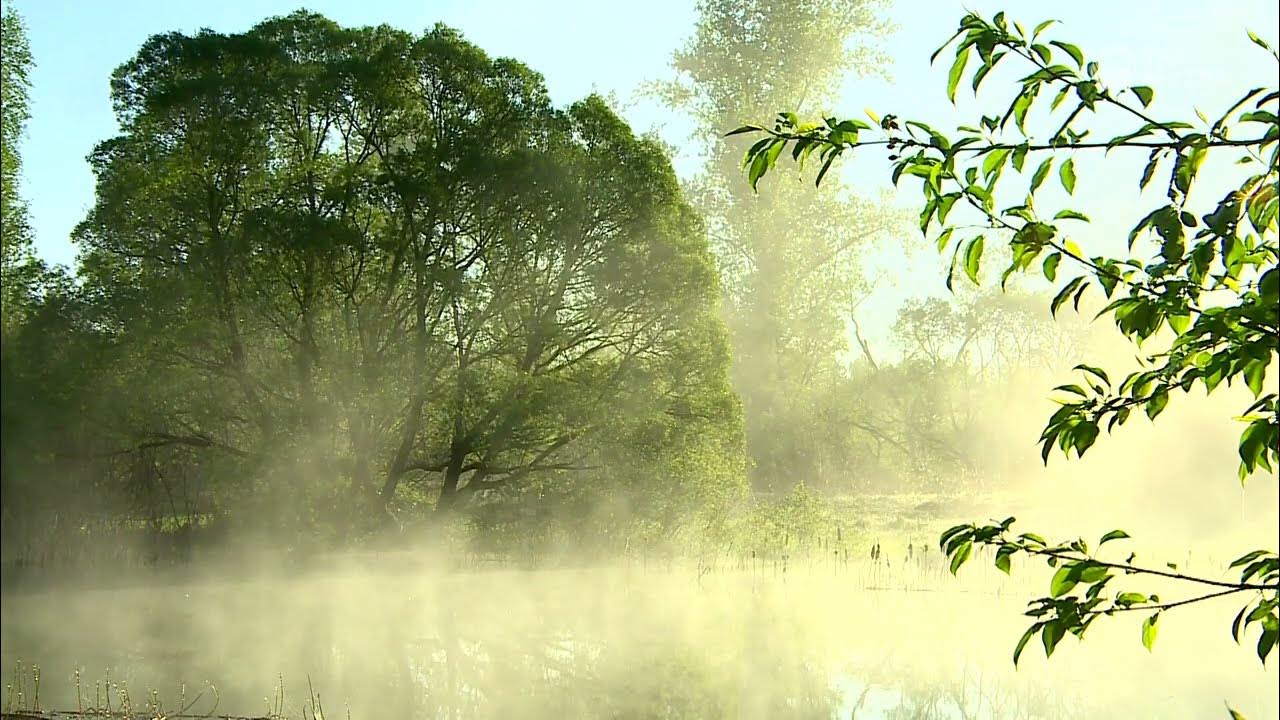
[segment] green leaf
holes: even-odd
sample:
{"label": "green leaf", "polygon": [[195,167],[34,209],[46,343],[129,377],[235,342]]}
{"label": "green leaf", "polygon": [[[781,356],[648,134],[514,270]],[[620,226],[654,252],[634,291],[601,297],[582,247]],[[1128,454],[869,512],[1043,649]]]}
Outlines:
{"label": "green leaf", "polygon": [[1158,624],[1160,613],[1158,612],[1148,618],[1143,622],[1141,635],[1142,643],[1148,651],[1152,650],[1158,631]]}
{"label": "green leaf", "polygon": [[745,170],[767,146],[773,141],[773,137],[766,137],[754,143],[744,154],[742,166]]}
{"label": "green leaf", "polygon": [[1084,56],[1079,48],[1072,44],[1056,40],[1049,43],[1059,48],[1066,52],[1071,57],[1078,67],[1083,67],[1084,63]]}
{"label": "green leaf", "polygon": [[1162,157],[1160,152],[1157,150],[1151,153],[1142,174],[1139,185],[1140,190],[1145,188],[1148,185],[1154,174]]}
{"label": "green leaf", "polygon": [[1043,548],[1047,546],[1047,542],[1044,537],[1037,534],[1028,532],[1018,536],[1023,540],[1028,541]]}
{"label": "green leaf", "polygon": [[950,69],[948,78],[947,93],[949,99],[953,104],[955,101],[955,95],[958,84],[963,74],[970,52],[970,48],[966,47],[962,47],[957,52],[956,57]]}
{"label": "green leaf", "polygon": [[1011,574],[1011,562],[1010,555],[1016,550],[1010,546],[1002,546],[998,551],[994,562],[995,566],[1007,575]]}
{"label": "green leaf", "polygon": [[1168,403],[1169,397],[1168,390],[1162,387],[1154,392],[1146,402],[1145,407],[1145,411],[1149,419],[1153,420],[1164,410]]}
{"label": "green leaf", "polygon": [[1149,86],[1134,86],[1129,89],[1138,97],[1144,108],[1148,107],[1152,101],[1154,96],[1154,91]]}
{"label": "green leaf", "polygon": [[962,192],[955,192],[940,196],[937,209],[937,219],[940,224],[944,224],[953,206],[962,196]]}
{"label": "green leaf", "polygon": [[1239,645],[1240,639],[1240,635],[1242,627],[1242,623],[1246,615],[1250,610],[1250,605],[1246,604],[1237,614],[1232,623],[1232,637]]}
{"label": "green leaf", "polygon": [[1113,540],[1130,538],[1131,536],[1124,531],[1118,529],[1109,532],[1102,536],[1099,542],[1099,546],[1109,541]]}
{"label": "green leaf", "polygon": [[1001,170],[1011,154],[1011,150],[1007,148],[1001,148],[988,153],[984,159],[982,168],[984,177],[989,179],[993,174],[997,174]]}
{"label": "green leaf", "polygon": [[1028,194],[1033,195],[1047,177],[1053,163],[1053,157],[1048,157],[1042,161],[1033,175]]}
{"label": "green leaf", "polygon": [[766,148],[757,152],[751,163],[748,175],[749,183],[754,192],[757,188],[758,182],[774,164],[785,144],[782,139],[774,139]]}
{"label": "green leaf", "polygon": [[1023,651],[1030,640],[1036,633],[1040,626],[1038,625],[1032,625],[1029,629],[1025,631],[1016,646],[1013,655],[1013,661],[1016,666]]}
{"label": "green leaf", "polygon": [[1265,556],[1269,553],[1264,550],[1256,550],[1250,552],[1234,561],[1229,565],[1229,569],[1233,569],[1237,567],[1241,567],[1249,564],[1261,557]]}
{"label": "green leaf", "polygon": [[1080,572],[1080,581],[1088,584],[1098,583],[1109,576],[1108,570],[1104,566],[1098,565],[1090,565]]}
{"label": "green leaf", "polygon": [[1053,598],[1058,598],[1070,592],[1079,583],[1079,572],[1078,567],[1074,564],[1066,564],[1059,568],[1055,573],[1050,582],[1050,593]]}
{"label": "green leaf", "polygon": [[1276,52],[1268,43],[1251,30],[1247,30],[1247,33],[1250,40],[1256,45],[1271,53],[1275,54]]}
{"label": "green leaf", "polygon": [[1085,277],[1077,277],[1070,281],[1067,285],[1062,288],[1050,303],[1051,316],[1056,317],[1056,313],[1065,302],[1071,297],[1072,293],[1087,286]]}
{"label": "green leaf", "polygon": [[978,277],[980,268],[980,263],[983,252],[984,244],[984,236],[980,235],[973,239],[965,249],[963,269],[968,277],[975,285],[979,283]]}
{"label": "green leaf", "polygon": [[971,556],[973,544],[972,540],[965,540],[957,549],[953,555],[950,564],[950,572],[955,576],[959,569]]}
{"label": "green leaf", "polygon": [[936,242],[938,252],[942,252],[947,247],[954,232],[954,228],[946,228],[939,236]]}
{"label": "green leaf", "polygon": [[1278,631],[1275,629],[1264,629],[1259,639],[1257,646],[1257,654],[1260,660],[1264,663],[1277,642]]}
{"label": "green leaf", "polygon": [[994,56],[991,63],[983,63],[974,74],[971,83],[971,87],[976,96],[982,82],[986,77],[995,65],[995,63],[1003,54]]}
{"label": "green leaf", "polygon": [[1046,20],[1040,23],[1033,29],[1032,36],[1033,39],[1037,37],[1046,29],[1057,22],[1057,20],[1049,19],[1051,20]]}
{"label": "green leaf", "polygon": [[1029,151],[1029,143],[1022,143],[1013,149],[1012,163],[1015,169],[1019,172],[1023,171],[1025,159]]}
{"label": "green leaf", "polygon": [[817,175],[815,182],[815,187],[820,186],[823,179],[831,167],[836,157],[837,153],[830,153],[826,158]]}
{"label": "green leaf", "polygon": [[1090,222],[1089,218],[1084,214],[1074,210],[1068,209],[1064,209],[1055,214],[1054,219],[1073,219],[1086,222]]}
{"label": "green leaf", "polygon": [[1026,116],[1036,96],[1036,92],[1037,88],[1034,86],[1018,96],[1012,106],[1011,111],[1017,127],[1022,134],[1026,137],[1025,120]]}
{"label": "green leaf", "polygon": [[1238,448],[1238,452],[1242,462],[1241,467],[1241,480],[1243,481],[1247,474],[1254,471],[1259,465],[1268,468],[1270,464],[1267,457],[1269,423],[1264,419],[1252,421],[1241,435]]}
{"label": "green leaf", "polygon": [[1076,186],[1076,172],[1075,174],[1073,159],[1069,158],[1062,165],[1059,170],[1059,175],[1062,186],[1069,194],[1073,194]]}
{"label": "green leaf", "polygon": [[1266,360],[1253,360],[1246,365],[1244,371],[1246,383],[1255,398],[1261,395],[1264,385],[1268,361]]}
{"label": "green leaf", "polygon": [[1054,98],[1050,106],[1051,111],[1055,111],[1062,102],[1063,102],[1070,92],[1072,85],[1064,84]]}
{"label": "green leaf", "polygon": [[1108,375],[1102,368],[1081,363],[1074,366],[1073,369],[1079,371],[1092,375],[1109,387],[1112,386]]}
{"label": "green leaf", "polygon": [[1280,268],[1273,267],[1261,276],[1258,285],[1258,291],[1264,302],[1274,305],[1280,302]]}
{"label": "green leaf", "polygon": [[930,56],[930,64],[932,64],[936,59],[938,55],[961,35],[965,33],[965,29],[962,23],[961,28],[955,33],[942,45],[937,48]]}
{"label": "green leaf", "polygon": [[1092,422],[1081,422],[1074,428],[1073,439],[1073,445],[1077,452],[1077,456],[1081,457],[1096,440],[1099,433],[1099,429],[1097,424]]}
{"label": "green leaf", "polygon": [[1044,275],[1049,282],[1055,282],[1057,269],[1062,257],[1060,252],[1054,252],[1046,257],[1042,267]]}
{"label": "green leaf", "polygon": [[1065,635],[1066,629],[1063,620],[1053,620],[1046,624],[1042,631],[1041,636],[1047,657],[1052,655],[1057,645]]}
{"label": "green leaf", "polygon": [[942,533],[939,540],[939,549],[945,551],[945,549],[951,539],[970,529],[969,525],[958,525],[950,528]]}

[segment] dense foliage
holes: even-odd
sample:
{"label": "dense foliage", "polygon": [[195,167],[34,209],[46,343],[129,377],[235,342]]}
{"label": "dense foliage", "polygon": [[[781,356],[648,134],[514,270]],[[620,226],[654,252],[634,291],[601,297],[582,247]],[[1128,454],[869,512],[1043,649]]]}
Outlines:
{"label": "dense foliage", "polygon": [[[362,530],[384,511],[405,519],[465,502],[518,507],[525,515],[550,513],[622,536],[621,515],[664,531],[703,517],[738,496],[742,475],[739,408],[727,382],[728,355],[716,311],[717,279],[700,220],[685,202],[662,147],[633,133],[598,97],[553,109],[540,76],[514,60],[493,59],[443,26],[415,36],[386,27],[345,29],[315,14],[301,13],[266,21],[243,34],[156,35],[112,76],[112,94],[122,133],[98,146],[90,158],[97,177],[97,201],[74,235],[81,248],[78,328],[91,346],[78,348],[80,377],[95,377],[79,433],[62,448],[34,448],[11,462],[28,486],[5,503],[76,492],[38,479],[52,470],[44,455],[78,458],[82,493],[118,497],[157,520],[236,515],[339,534]],[[36,394],[22,417],[40,417],[42,396],[62,384],[55,367],[33,367],[22,383]],[[42,333],[5,351],[48,360],[60,352],[40,347]],[[78,333],[62,332],[52,342],[69,343]]]}
{"label": "dense foliage", "polygon": [[[1026,73],[1007,109],[947,135],[924,123],[868,113],[873,125],[856,119],[803,123],[794,112],[781,113],[773,129],[747,125],[730,134],[765,134],[747,152],[743,165],[753,188],[787,148],[800,163],[816,153],[821,162],[817,183],[842,153],[870,145],[889,150],[894,180],[920,178],[924,204],[919,218],[922,233],[935,227],[938,248],[952,251],[952,269],[977,283],[987,241],[1005,240],[1011,258],[1001,280],[1020,273],[1036,273],[1059,288],[1049,307],[1056,313],[1068,301],[1076,307],[1091,288],[1108,300],[1098,315],[1112,317],[1119,332],[1144,348],[1141,368],[1114,382],[1103,368],[1080,364],[1081,382],[1059,386],[1060,404],[1041,436],[1043,459],[1056,449],[1081,455],[1093,445],[1104,425],[1109,432],[1140,408],[1153,421],[1176,395],[1199,385],[1210,393],[1221,384],[1242,381],[1255,399],[1239,413],[1244,424],[1239,443],[1241,482],[1256,472],[1274,473],[1280,461],[1280,402],[1265,380],[1280,351],[1280,278],[1277,228],[1280,145],[1279,92],[1274,88],[1250,89],[1213,121],[1201,116],[1201,124],[1155,118],[1149,113],[1155,91],[1145,86],[1117,88],[1106,85],[1099,67],[1070,42],[1044,39],[1052,20],[1029,31],[999,14],[989,21],[970,13],[944,48],[958,41],[946,88],[951,99],[969,69],[974,93],[997,64],[1023,63]],[[1228,582],[1147,568],[1133,562],[1104,562],[1081,540],[1052,545],[1033,533],[1010,535],[1011,518],[996,525],[955,526],[940,538],[954,572],[969,559],[976,544],[997,547],[996,564],[1007,572],[1016,554],[1043,556],[1056,568],[1048,597],[1033,602],[1027,614],[1035,619],[1014,655],[1038,632],[1048,655],[1067,631],[1081,637],[1097,616],[1144,610],[1143,643],[1152,646],[1161,611],[1228,594],[1253,594],[1231,627],[1237,639],[1252,624],[1260,628],[1256,651],[1263,661],[1274,649],[1280,627],[1277,608],[1280,562],[1274,552],[1258,550],[1239,557],[1240,579]],[[1088,216],[1070,206],[1047,211],[1036,205],[1037,193],[1053,171],[1068,197],[1081,181],[1074,165],[1078,153],[1138,150],[1149,157],[1138,183],[1140,190],[1163,176],[1164,199],[1129,231],[1123,255],[1087,254],[1071,237]],[[1113,578],[1134,573],[1167,577],[1212,590],[1172,602],[1138,592],[1103,593]],[[1231,151],[1243,169],[1231,187],[1210,189],[1196,182],[1208,155]],[[1106,139],[1092,140],[1085,120],[1106,113],[1134,122],[1130,130]],[[1007,169],[1030,178],[1020,200],[1001,181]],[[1251,39],[1280,62],[1280,55],[1254,34]],[[1128,536],[1115,530],[1098,544]]]}

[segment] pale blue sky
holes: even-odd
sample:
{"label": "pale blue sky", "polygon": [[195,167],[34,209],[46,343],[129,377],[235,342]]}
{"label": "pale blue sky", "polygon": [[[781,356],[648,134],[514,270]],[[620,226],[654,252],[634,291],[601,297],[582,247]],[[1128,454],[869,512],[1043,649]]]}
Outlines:
{"label": "pale blue sky", "polygon": [[[491,53],[515,57],[544,74],[554,101],[565,104],[594,90],[616,93],[626,104],[641,81],[668,76],[668,58],[690,33],[696,16],[692,1],[662,0],[644,3],[576,0],[521,2],[510,0],[347,0],[229,0],[217,3],[188,0],[20,0],[11,3],[25,17],[37,66],[32,75],[32,116],[24,148],[24,195],[29,199],[39,254],[51,263],[72,264],[76,252],[67,237],[92,203],[93,181],[85,157],[95,144],[116,132],[108,94],[108,75],[152,34],[176,30],[192,32],[204,26],[223,32],[242,31],[266,17],[288,13],[304,5],[346,25],[386,23],[416,32],[442,20]],[[948,36],[966,7],[986,14],[1005,7],[1028,26],[1048,16],[1063,20],[1061,32],[1099,60],[1110,78],[1157,87],[1157,109],[1192,117],[1192,99],[1211,114],[1250,87],[1276,84],[1276,65],[1245,39],[1246,26],[1273,40],[1278,21],[1276,3],[1266,0],[1133,2],[1015,3],[899,0],[888,12],[899,29],[883,41],[893,79],[851,79],[844,89],[843,111],[860,114],[863,107],[938,120],[944,126],[978,107],[963,100],[955,110],[944,100],[945,66],[930,68],[926,57]],[[1089,201],[1104,205],[1103,212],[1132,210],[1134,179],[1113,172],[1094,183]],[[630,104],[625,114],[639,130],[661,125],[671,143],[683,142],[689,124],[647,102]],[[867,191],[882,183],[883,165],[863,163],[849,170],[847,175]],[[696,168],[696,160],[686,157],[676,165],[685,174]]]}

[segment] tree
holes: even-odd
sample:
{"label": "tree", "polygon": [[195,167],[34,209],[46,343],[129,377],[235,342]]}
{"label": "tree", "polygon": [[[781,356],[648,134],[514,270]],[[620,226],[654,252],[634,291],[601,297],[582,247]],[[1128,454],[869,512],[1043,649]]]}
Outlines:
{"label": "tree", "polygon": [[868,45],[883,29],[876,17],[878,3],[866,0],[709,0],[698,4],[699,18],[693,37],[673,58],[677,79],[657,87],[657,93],[669,106],[690,112],[698,123],[697,136],[710,137],[704,170],[688,185],[691,201],[706,218],[724,289],[725,316],[733,349],[732,381],[743,401],[748,450],[753,462],[753,485],[760,490],[784,492],[799,482],[818,486],[829,482],[839,449],[803,430],[821,425],[821,405],[842,378],[841,354],[847,351],[845,310],[849,286],[860,278],[856,255],[893,224],[894,217],[834,183],[815,194],[795,183],[765,197],[754,197],[736,181],[742,145],[739,139],[717,137],[725,125],[781,105],[818,111],[832,102],[840,75],[876,64]]}
{"label": "tree", "polygon": [[23,518],[14,501],[21,495],[43,505],[51,501],[55,482],[35,483],[25,476],[31,456],[47,457],[64,420],[62,386],[46,385],[52,392],[41,403],[31,393],[41,380],[59,374],[62,357],[56,341],[44,341],[49,354],[41,363],[28,352],[34,343],[42,342],[42,333],[63,325],[61,321],[74,312],[71,292],[60,273],[48,273],[32,252],[32,235],[27,209],[20,192],[22,140],[29,117],[29,75],[33,62],[22,18],[10,7],[0,16],[0,386],[4,387],[0,395],[0,484],[4,501],[3,515],[6,538],[12,538]]}
{"label": "tree", "polygon": [[[948,136],[921,122],[868,114],[874,126],[856,118],[803,124],[794,113],[782,113],[772,129],[749,124],[729,134],[764,134],[746,153],[744,164],[753,188],[788,147],[799,162],[817,153],[824,173],[842,153],[871,145],[889,150],[895,183],[905,177],[920,178],[924,203],[919,222],[923,233],[936,225],[939,249],[952,249],[952,276],[959,271],[977,283],[987,240],[1006,240],[1012,257],[1002,279],[1021,273],[1038,274],[1060,288],[1049,306],[1054,312],[1093,289],[1108,301],[1098,315],[1111,317],[1119,332],[1144,348],[1143,366],[1115,383],[1104,369],[1080,364],[1081,382],[1057,387],[1059,405],[1040,438],[1045,462],[1055,449],[1080,456],[1094,444],[1104,423],[1110,433],[1139,408],[1153,421],[1176,395],[1201,385],[1209,393],[1222,384],[1242,380],[1255,399],[1239,414],[1245,424],[1239,441],[1239,480],[1259,472],[1274,473],[1280,460],[1280,403],[1265,381],[1280,348],[1280,276],[1277,237],[1280,123],[1275,112],[1280,96],[1275,88],[1252,88],[1216,119],[1194,123],[1156,119],[1150,111],[1155,92],[1148,86],[1117,88],[1105,84],[1097,62],[1088,61],[1077,45],[1045,36],[1052,20],[1028,30],[999,13],[990,20],[966,14],[954,36],[936,54],[958,41],[946,88],[950,99],[967,76],[974,91],[1000,62],[1021,64],[1027,71],[1010,106]],[[980,545],[996,548],[995,564],[1007,573],[1016,554],[1044,557],[1054,570],[1049,596],[1033,601],[1027,614],[1035,620],[1017,645],[1014,661],[1038,632],[1048,655],[1068,631],[1080,638],[1098,616],[1143,612],[1142,641],[1150,649],[1163,611],[1227,595],[1251,595],[1230,628],[1237,641],[1255,624],[1260,630],[1255,651],[1263,663],[1277,644],[1280,560],[1274,551],[1256,550],[1238,557],[1239,580],[1198,577],[1137,564],[1132,553],[1126,561],[1105,560],[1082,539],[1054,544],[1033,533],[1013,534],[1013,517],[997,524],[956,526],[943,533],[940,541],[955,573]],[[1070,236],[1088,216],[1068,206],[1051,213],[1036,206],[1037,193],[1052,171],[1069,197],[1080,181],[1073,160],[1078,154],[1114,151],[1147,153],[1139,189],[1165,176],[1167,200],[1140,219],[1127,237],[1124,256],[1088,255]],[[1175,601],[1132,591],[1106,592],[1117,575],[1165,577],[1200,591]],[[1196,180],[1209,154],[1239,153],[1241,171],[1230,188],[1207,189]],[[1133,122],[1133,130],[1104,140],[1091,140],[1085,120],[1106,113]],[[1009,167],[1020,174],[1034,167],[1021,201],[1000,181]],[[1249,38],[1280,62],[1280,53],[1251,32]],[[1102,536],[1097,546],[1129,536],[1118,529]],[[986,227],[968,237],[974,217]],[[1036,132],[1041,120],[1049,133]]]}
{"label": "tree", "polygon": [[1016,389],[1039,385],[1076,347],[1083,334],[1077,326],[1053,326],[1041,312],[1043,299],[1038,293],[1012,290],[1008,293],[964,292],[950,302],[942,298],[910,299],[899,309],[889,337],[889,347],[874,349],[859,331],[856,335],[862,356],[851,365],[847,377],[822,399],[832,411],[822,414],[822,427],[806,428],[807,433],[846,436],[839,461],[867,489],[961,493],[995,485],[1015,476],[1025,464],[994,447],[980,447],[982,440],[998,433],[1022,394]]}
{"label": "tree", "polygon": [[[596,97],[555,110],[538,75],[517,61],[492,58],[442,25],[417,37],[385,27],[347,29],[311,13],[268,20],[243,34],[156,35],[113,75],[112,90],[122,133],[94,150],[97,202],[76,233],[85,281],[107,327],[129,348],[117,371],[137,393],[116,424],[129,451],[158,451],[157,464],[189,464],[193,450],[228,502],[264,503],[304,524],[325,523],[332,513],[367,517],[433,492],[428,504],[443,512],[480,493],[515,501],[526,487],[549,482],[597,488],[597,495],[634,493],[637,502],[670,508],[683,499],[733,495],[741,477],[738,406],[728,386],[723,330],[715,314],[717,282],[701,223],[684,200],[665,154],[657,142],[637,136]],[[669,473],[656,483],[618,469],[657,457]],[[689,512],[672,512],[663,521],[684,522]]]}
{"label": "tree", "polygon": [[6,337],[13,324],[17,322],[37,271],[31,248],[31,232],[25,204],[20,195],[21,154],[20,145],[29,116],[29,75],[33,62],[22,19],[14,9],[6,8],[0,18],[0,294],[0,324]]}

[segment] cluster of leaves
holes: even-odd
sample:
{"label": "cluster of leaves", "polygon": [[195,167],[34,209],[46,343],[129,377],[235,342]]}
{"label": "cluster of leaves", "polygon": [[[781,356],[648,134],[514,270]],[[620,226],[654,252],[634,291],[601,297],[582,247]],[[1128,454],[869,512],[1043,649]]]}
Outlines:
{"label": "cluster of leaves", "polygon": [[[1021,555],[1044,558],[1048,566],[1056,569],[1049,582],[1049,596],[1031,600],[1026,615],[1036,619],[1019,640],[1013,656],[1016,665],[1026,645],[1038,633],[1048,657],[1068,632],[1082,639],[1090,624],[1099,617],[1128,612],[1151,613],[1142,623],[1141,642],[1150,650],[1154,644],[1162,611],[1233,594],[1250,593],[1254,595],[1241,609],[1231,624],[1231,634],[1238,643],[1252,624],[1261,628],[1255,649],[1263,663],[1275,648],[1280,627],[1277,592],[1280,582],[1280,556],[1260,549],[1243,555],[1229,566],[1239,570],[1239,581],[1226,581],[1187,575],[1170,563],[1166,571],[1135,565],[1135,552],[1119,563],[1098,558],[1097,553],[1108,542],[1130,538],[1124,530],[1114,530],[1101,536],[1093,553],[1084,538],[1052,544],[1036,533],[1011,534],[1014,517],[995,524],[954,526],[942,534],[939,545],[949,559],[953,575],[972,557],[975,544],[996,547],[994,565],[1007,574],[1011,573],[1012,558]],[[1159,595],[1120,590],[1108,595],[1107,586],[1117,576],[1135,574],[1162,577],[1209,588],[1204,592],[1174,601],[1162,601]]]}
{"label": "cluster of leaves", "polygon": [[[920,178],[924,206],[919,217],[922,233],[937,227],[937,248],[953,252],[948,288],[957,269],[977,284],[986,242],[1007,235],[1012,258],[1001,279],[1033,270],[1055,284],[1064,258],[1083,271],[1062,283],[1050,306],[1055,314],[1068,300],[1077,308],[1088,289],[1096,288],[1110,301],[1098,315],[1110,315],[1121,333],[1140,344],[1167,327],[1176,337],[1168,349],[1147,358],[1149,366],[1130,374],[1114,389],[1104,374],[1081,368],[1103,382],[1067,385],[1058,389],[1073,396],[1051,420],[1041,439],[1046,459],[1053,446],[1080,454],[1093,444],[1104,422],[1109,430],[1127,420],[1133,407],[1142,407],[1153,420],[1167,405],[1170,391],[1202,384],[1207,391],[1241,377],[1256,397],[1243,414],[1249,424],[1240,438],[1241,478],[1258,469],[1273,471],[1280,449],[1277,394],[1264,392],[1266,371],[1280,343],[1280,273],[1277,269],[1277,160],[1280,155],[1280,123],[1275,112],[1280,96],[1276,89],[1252,88],[1205,129],[1185,122],[1155,120],[1147,113],[1155,92],[1144,85],[1114,90],[1103,83],[1097,62],[1087,62],[1077,46],[1057,40],[1039,42],[1050,21],[1028,33],[999,14],[991,22],[970,14],[947,46],[960,38],[947,87],[951,99],[973,55],[979,60],[971,80],[974,91],[1003,58],[1019,58],[1033,68],[1020,82],[1020,92],[1000,116],[983,116],[976,126],[961,126],[955,140],[924,123],[869,113],[884,138],[862,139],[874,127],[863,120],[828,118],[822,123],[803,123],[792,113],[781,113],[772,130],[749,124],[730,133],[765,133],[743,160],[753,188],[789,145],[792,157],[802,164],[816,152],[822,161],[818,183],[839,155],[863,146],[882,145],[892,153],[894,183],[907,176]],[[1066,222],[1089,222],[1086,214],[1068,206],[1047,217],[1036,209],[1036,196],[1055,167],[1063,191],[1074,195],[1078,178],[1072,153],[1117,148],[1140,148],[1149,158],[1138,184],[1141,190],[1153,182],[1162,163],[1167,167],[1167,201],[1145,215],[1128,234],[1129,257],[1088,256],[1070,237]],[[1198,172],[1210,151],[1243,151],[1239,163],[1253,168],[1239,185],[1223,194],[1211,211],[1196,215],[1188,203]],[[1090,141],[1088,129],[1078,129],[1082,116],[1105,110],[1136,118],[1139,127],[1106,140]],[[1074,107],[1046,138],[1036,139],[1027,126],[1028,113],[1051,91],[1050,114],[1072,96]],[[997,207],[998,186],[1007,168],[1023,173],[1040,154],[1022,200],[1004,208]],[[962,240],[968,222],[951,215],[957,204],[977,213],[987,227]],[[1143,260],[1138,244],[1149,239],[1155,252]],[[1055,63],[1055,48],[1073,64]],[[1265,42],[1253,35],[1254,42],[1275,53]]]}
{"label": "cluster of leaves", "polygon": [[[822,163],[819,184],[836,158],[859,147],[878,146],[888,151],[895,184],[905,177],[919,178],[923,203],[918,223],[923,234],[936,233],[938,250],[952,252],[948,288],[958,270],[978,284],[988,241],[1006,240],[1011,259],[1001,278],[1002,286],[1013,273],[1036,274],[1059,289],[1049,305],[1054,315],[1069,301],[1076,310],[1090,288],[1107,300],[1098,317],[1110,316],[1120,333],[1138,345],[1160,339],[1158,351],[1148,351],[1140,368],[1114,384],[1104,369],[1079,364],[1083,381],[1058,387],[1060,409],[1051,417],[1039,440],[1045,462],[1054,448],[1080,456],[1094,444],[1104,423],[1109,433],[1140,407],[1152,421],[1166,408],[1173,392],[1243,381],[1254,397],[1241,416],[1246,425],[1239,438],[1239,478],[1280,467],[1280,403],[1265,378],[1280,352],[1280,277],[1277,232],[1280,145],[1279,92],[1274,88],[1251,88],[1213,121],[1197,110],[1201,124],[1152,117],[1153,90],[1149,86],[1111,87],[1076,45],[1044,36],[1054,21],[1042,22],[1030,31],[999,13],[990,20],[969,13],[934,58],[956,43],[946,90],[950,99],[967,76],[975,93],[996,65],[1020,63],[1028,69],[1006,109],[947,135],[925,123],[867,112],[870,121],[832,118],[805,124],[793,113],[781,112],[772,128],[748,124],[729,134],[763,134],[742,161],[753,188],[789,147],[793,159],[802,164],[816,153]],[[1057,568],[1050,597],[1033,602],[1031,614],[1038,619],[1018,647],[1039,631],[1048,653],[1067,631],[1080,636],[1096,616],[1141,609],[1153,611],[1144,625],[1144,643],[1153,642],[1160,611],[1207,597],[1162,604],[1158,598],[1127,592],[1106,600],[1101,593],[1115,572],[1151,574],[1219,586],[1220,594],[1253,590],[1261,593],[1232,626],[1236,636],[1252,622],[1263,628],[1257,651],[1264,660],[1276,642],[1276,554],[1257,550],[1236,562],[1243,569],[1240,583],[1222,583],[1092,558],[1083,542],[1051,547],[1032,533],[1009,539],[1008,521],[998,525],[953,527],[941,539],[956,571],[969,557],[975,544],[997,547],[996,563],[1007,571],[1011,555],[1021,552],[1047,556]],[[1128,232],[1126,256],[1088,255],[1071,237],[1070,229],[1090,220],[1079,208],[1040,209],[1037,196],[1054,170],[1064,195],[1074,197],[1080,179],[1075,162],[1080,154],[1117,150],[1144,152],[1148,158],[1137,184],[1140,192],[1157,182],[1165,197]],[[1206,191],[1196,181],[1209,153],[1238,152],[1243,177],[1224,192]],[[1093,140],[1084,119],[1105,114],[1134,123],[1128,132]],[[1010,168],[1028,181],[1022,189],[999,184]],[[1280,62],[1280,53],[1251,32],[1249,38]],[[1211,192],[1210,203],[1196,210],[1190,199]],[[1089,588],[1082,598],[1068,595],[1078,585]],[[1036,131],[1038,118],[1048,123],[1048,133]]]}

